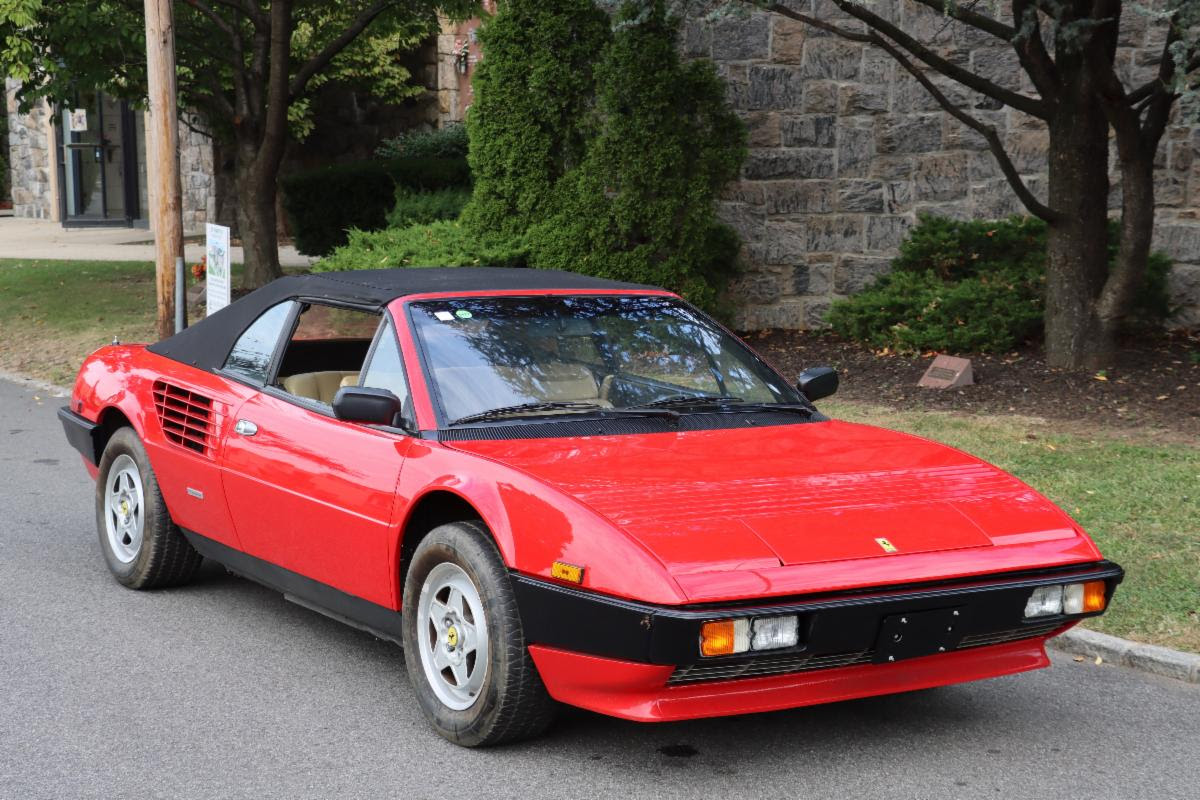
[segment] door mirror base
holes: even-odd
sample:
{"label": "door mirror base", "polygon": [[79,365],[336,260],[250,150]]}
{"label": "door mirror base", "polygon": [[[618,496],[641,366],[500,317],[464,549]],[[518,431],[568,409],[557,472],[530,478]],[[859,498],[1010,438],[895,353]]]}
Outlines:
{"label": "door mirror base", "polygon": [[800,374],[797,383],[798,390],[811,402],[833,395],[837,391],[839,384],[839,378],[835,369],[828,367],[815,367],[806,370]]}
{"label": "door mirror base", "polygon": [[391,390],[353,386],[340,388],[333,399],[332,406],[335,417],[340,420],[360,423],[393,426],[402,409],[402,402]]}

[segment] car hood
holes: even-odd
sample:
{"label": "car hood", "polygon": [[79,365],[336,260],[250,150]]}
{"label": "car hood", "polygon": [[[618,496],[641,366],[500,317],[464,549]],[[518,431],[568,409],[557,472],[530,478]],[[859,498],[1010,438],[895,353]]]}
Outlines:
{"label": "car hood", "polygon": [[754,569],[975,548],[1079,536],[1071,520],[1041,495],[1009,474],[958,450],[906,434],[850,423],[830,421],[794,425],[638,435],[454,442],[453,446],[522,470],[567,493],[598,512],[654,553],[673,575]]}

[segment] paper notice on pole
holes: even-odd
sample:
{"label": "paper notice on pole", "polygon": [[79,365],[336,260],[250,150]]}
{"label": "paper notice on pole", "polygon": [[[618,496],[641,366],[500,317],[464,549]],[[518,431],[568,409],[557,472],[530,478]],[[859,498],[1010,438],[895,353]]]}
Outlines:
{"label": "paper notice on pole", "polygon": [[210,315],[230,304],[231,296],[230,228],[225,226],[206,224],[206,314]]}
{"label": "paper notice on pole", "polygon": [[74,133],[78,133],[87,132],[88,128],[87,115],[87,108],[70,109],[68,116],[69,124],[69,132]]}

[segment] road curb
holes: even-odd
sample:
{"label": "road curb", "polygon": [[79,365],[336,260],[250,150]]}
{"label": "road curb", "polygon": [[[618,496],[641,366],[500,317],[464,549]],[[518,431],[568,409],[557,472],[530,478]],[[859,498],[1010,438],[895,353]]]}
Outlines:
{"label": "road curb", "polygon": [[1200,685],[1200,656],[1163,647],[1135,642],[1093,631],[1076,627],[1048,641],[1049,646],[1064,652],[1091,658],[1100,658],[1104,661],[1157,675]]}
{"label": "road curb", "polygon": [[42,391],[53,397],[69,397],[71,393],[71,387],[51,383],[16,373],[0,370],[0,379],[8,381],[25,387]]}

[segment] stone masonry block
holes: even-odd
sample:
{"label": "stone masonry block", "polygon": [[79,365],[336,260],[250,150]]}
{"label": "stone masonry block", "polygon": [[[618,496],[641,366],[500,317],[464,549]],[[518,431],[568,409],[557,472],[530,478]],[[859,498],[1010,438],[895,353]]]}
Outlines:
{"label": "stone masonry block", "polygon": [[835,143],[835,126],[838,119],[832,115],[805,115],[801,116],[789,116],[782,119],[781,126],[781,141],[785,147],[833,147]]}

